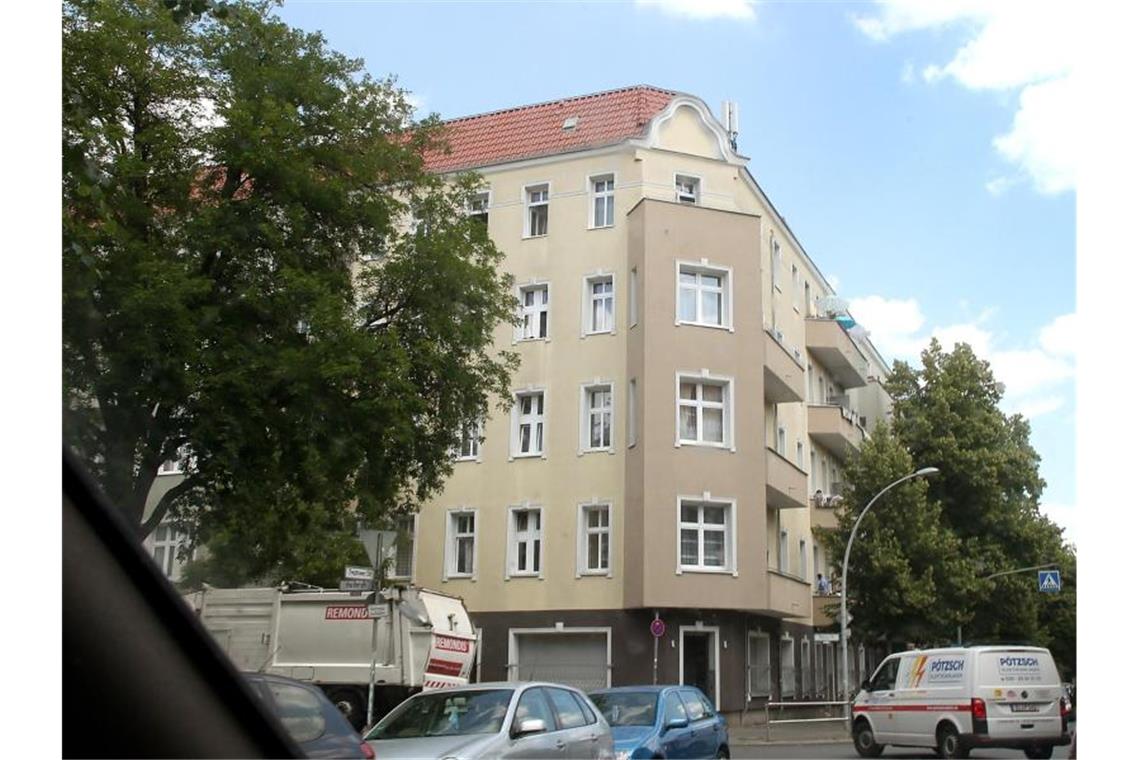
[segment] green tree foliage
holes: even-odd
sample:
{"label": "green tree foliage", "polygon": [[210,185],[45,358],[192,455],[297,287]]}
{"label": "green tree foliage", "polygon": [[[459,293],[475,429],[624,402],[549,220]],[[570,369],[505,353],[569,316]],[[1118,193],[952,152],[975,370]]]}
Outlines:
{"label": "green tree foliage", "polygon": [[[1029,443],[1030,424],[1020,415],[1007,415],[998,408],[1005,389],[994,378],[988,363],[977,358],[965,343],[947,352],[933,340],[916,368],[897,362],[886,385],[896,402],[891,428],[877,432],[847,467],[848,503],[859,508],[891,480],[921,467],[938,467],[940,472],[927,480],[922,497],[891,493],[871,510],[853,550],[849,580],[852,609],[868,608],[853,624],[874,634],[925,642],[950,641],[962,624],[964,640],[1029,641],[1053,648],[1063,671],[1075,668],[1075,552],[1062,540],[1061,530],[1038,511],[1044,483],[1038,472],[1039,457]],[[985,578],[993,573],[1057,562],[1062,566],[1063,591],[1057,595],[1038,593],[1036,572]],[[853,518],[849,514],[829,541],[833,552],[846,543]],[[882,562],[894,561],[901,574],[894,579],[878,570]],[[928,568],[935,587],[915,583],[920,568]],[[864,542],[887,555],[885,561],[858,547]],[[880,597],[900,602],[885,611]],[[917,533],[906,540],[897,534],[904,529]],[[876,512],[881,522],[870,523]]]}
{"label": "green tree foliage", "polygon": [[[515,356],[492,351],[493,331],[515,313],[509,277],[500,273],[501,254],[465,209],[475,178],[446,183],[424,170],[422,152],[442,145],[438,119],[415,122],[403,90],[365,74],[361,63],[329,50],[321,36],[294,30],[275,19],[268,3],[229,3],[224,13],[177,20],[161,0],[68,0],[63,13],[63,321],[65,441],[87,462],[108,496],[145,535],[169,514],[200,544],[214,537],[237,556],[215,558],[254,576],[306,565],[312,554],[339,544],[312,538],[347,533],[358,518],[372,523],[393,512],[410,510],[442,486],[461,427],[484,418],[495,401],[506,403]],[[144,521],[144,508],[160,462],[181,457],[188,474]],[[363,254],[381,259],[361,266]]]}

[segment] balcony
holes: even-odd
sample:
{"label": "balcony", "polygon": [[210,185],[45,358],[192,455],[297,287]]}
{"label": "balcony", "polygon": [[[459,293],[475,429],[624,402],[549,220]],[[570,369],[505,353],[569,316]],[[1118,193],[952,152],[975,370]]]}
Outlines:
{"label": "balcony", "polygon": [[767,467],[766,496],[767,506],[776,509],[786,509],[805,508],[809,507],[808,494],[808,474],[769,447],[767,451]]}
{"label": "balcony", "polygon": [[769,568],[768,573],[768,609],[761,612],[780,618],[801,618],[805,624],[812,614],[812,583]]}
{"label": "balcony", "polygon": [[837,405],[808,405],[808,435],[841,460],[845,462],[855,448],[860,447],[867,434],[853,412],[845,407]]}
{"label": "balcony", "polygon": [[839,497],[822,495],[818,497],[813,496],[811,506],[811,527],[826,530],[836,530],[838,527],[837,510],[843,507]]}
{"label": "balcony", "polygon": [[802,363],[769,331],[765,329],[764,390],[764,400],[775,403],[804,402],[805,369]]}
{"label": "balcony", "polygon": [[816,627],[826,627],[838,624],[838,616],[841,599],[837,593],[829,596],[812,596],[812,625]]}
{"label": "balcony", "polygon": [[843,388],[857,388],[866,385],[867,361],[851,338],[838,322],[832,319],[816,318],[805,319],[806,348],[831,374]]}

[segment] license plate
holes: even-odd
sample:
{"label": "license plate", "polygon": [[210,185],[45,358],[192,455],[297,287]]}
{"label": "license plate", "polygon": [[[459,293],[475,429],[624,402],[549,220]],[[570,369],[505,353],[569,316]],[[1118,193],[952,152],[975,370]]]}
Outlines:
{"label": "license plate", "polygon": [[1014,712],[1034,712],[1038,711],[1037,705],[1033,704],[1020,703],[1010,705],[1011,711]]}

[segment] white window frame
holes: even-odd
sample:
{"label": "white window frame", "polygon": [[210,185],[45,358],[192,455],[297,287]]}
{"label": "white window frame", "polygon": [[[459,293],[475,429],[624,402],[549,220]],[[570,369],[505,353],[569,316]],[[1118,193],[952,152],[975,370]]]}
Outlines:
{"label": "white window frame", "polygon": [[787,430],[785,426],[777,423],[776,440],[776,452],[785,459],[787,459]]}
{"label": "white window frame", "polygon": [[184,444],[179,446],[173,459],[167,460],[160,464],[157,473],[160,476],[185,474],[184,460],[193,468],[195,463],[195,459],[191,452],[188,444]]}
{"label": "white window frame", "polygon": [[629,307],[629,326],[632,327],[638,325],[638,286],[639,282],[638,267],[631,267],[628,288],[629,293],[628,297]]}
{"label": "white window frame", "polygon": [[[616,429],[615,420],[616,399],[612,382],[595,378],[593,382],[580,384],[580,427],[579,454],[603,452],[613,454],[615,449],[614,442]],[[592,418],[595,414],[609,417],[609,442],[599,446],[592,446],[591,436],[592,428]],[[604,406],[595,408],[591,406],[592,401],[591,394],[600,391],[609,392],[610,402],[608,407]]]}
{"label": "white window frame", "polygon": [[[582,337],[604,334],[616,334],[617,313],[616,292],[616,279],[613,272],[599,271],[583,277],[582,320]],[[595,296],[593,289],[596,284],[602,284],[608,282],[610,286],[608,297],[610,304],[610,323],[608,327],[604,326],[599,327],[593,323],[595,301],[606,301],[606,295]]]}
{"label": "white window frame", "polygon": [[798,265],[796,263],[792,263],[791,268],[792,290],[792,294],[791,298],[792,302],[793,310],[798,313],[801,311],[796,296],[799,290],[800,274]]}
{"label": "white window frame", "polygon": [[[614,543],[613,518],[614,512],[611,501],[594,498],[588,502],[583,502],[578,504],[577,559],[576,577],[591,576],[613,577]],[[589,568],[590,553],[589,548],[589,539],[591,535],[607,535],[606,568]],[[588,520],[588,513],[595,510],[605,510],[607,523],[606,527],[590,528]]]}
{"label": "white window frame", "polygon": [[[710,263],[708,259],[703,258],[698,261],[684,260],[677,260],[675,264],[675,325],[697,326],[734,332],[733,317],[733,267]],[[721,277],[721,305],[720,324],[701,320],[703,315],[701,311],[703,300],[700,295],[705,290],[700,283],[701,275]],[[685,320],[681,318],[681,297],[683,289],[690,290],[689,286],[682,287],[681,278],[682,272],[696,275],[698,279],[695,297],[697,311],[696,320]]]}
{"label": "white window frame", "polygon": [[[164,576],[172,581],[177,581],[181,579],[182,571],[186,563],[193,559],[196,552],[192,551],[185,559],[179,557],[180,548],[188,542],[188,537],[178,531],[173,521],[164,518],[147,539],[148,552],[153,562],[157,565]],[[155,553],[161,548],[163,552],[163,559],[160,563]],[[159,529],[164,529],[164,538],[159,539]]]}
{"label": "white window frame", "polygon": [[[550,181],[539,181],[524,185],[522,189],[522,200],[524,217],[523,234],[523,239],[530,239],[546,237],[549,233],[551,217],[550,202],[552,194],[552,185]],[[535,234],[532,225],[532,209],[545,206],[546,216],[546,229],[540,234]],[[545,198],[538,201],[531,201],[531,192],[545,192]]]}
{"label": "white window frame", "polygon": [[[491,191],[489,187],[484,189],[476,190],[468,201],[466,207],[466,212],[468,217],[483,216],[487,217],[485,223],[489,225],[489,210],[491,206]],[[480,201],[482,201],[482,205],[480,207]]]}
{"label": "white window frame", "polygon": [[[526,502],[509,506],[507,510],[507,535],[505,563],[505,579],[530,577],[543,578],[547,549],[544,539],[545,520],[544,507]],[[517,544],[522,541],[537,542],[538,556],[537,567],[531,570],[519,571],[517,565]],[[521,537],[516,528],[516,515],[521,512],[537,513],[539,525],[537,529],[530,526],[531,517],[528,517],[528,526],[525,533]],[[534,550],[532,544],[527,551],[528,560],[534,564]]]}
{"label": "white window frame", "polygon": [[802,636],[800,642],[800,668],[799,691],[801,698],[806,697],[810,694],[811,683],[810,682],[810,658],[811,650],[809,640],[807,636]]}
{"label": "white window frame", "polygon": [[797,439],[796,444],[796,465],[801,471],[805,468],[804,459],[805,446],[801,439]]}
{"label": "white window frame", "polygon": [[782,251],[779,243],[773,235],[770,240],[771,244],[771,251],[770,256],[772,272],[772,287],[775,292],[782,292],[782,288],[780,284],[780,272],[782,268]]}
{"label": "white window frame", "polygon": [[[750,699],[763,696],[770,696],[772,691],[771,656],[770,637],[767,632],[758,629],[748,631],[748,648],[746,652],[746,662],[750,671],[747,676],[747,694]],[[760,641],[760,654],[764,659],[766,664],[765,671],[767,675],[767,685],[762,687],[763,691],[753,691],[752,672],[760,664],[752,661],[752,640]]]}
{"label": "white window frame", "polygon": [[399,530],[399,521],[410,520],[411,524],[410,567],[410,573],[400,575],[397,571],[398,545],[394,545],[392,551],[392,578],[410,581],[414,581],[417,551],[419,524],[419,513],[398,516],[392,529]]}
{"label": "white window frame", "polygon": [[[549,433],[547,422],[547,392],[545,388],[528,388],[515,391],[511,415],[511,428],[509,440],[509,459],[546,457],[546,444]],[[532,448],[537,439],[537,425],[542,424],[541,446],[525,453],[520,450],[521,427],[523,423],[533,425],[530,437]],[[522,396],[538,396],[542,398],[543,409],[541,413],[533,412],[524,416],[522,412]]]}
{"label": "white window frame", "polygon": [[[605,229],[614,227],[616,220],[616,198],[617,174],[614,170],[593,174],[587,177],[587,196],[589,200],[587,229]],[[605,208],[610,218],[607,224],[604,218],[602,224],[597,224],[596,203],[599,198],[606,199]],[[598,181],[608,181],[610,185],[608,189],[598,192],[595,185]]]}
{"label": "white window frame", "polygon": [[631,378],[628,383],[627,402],[627,447],[634,447],[637,443],[637,378]]}
{"label": "white window frame", "polygon": [[[515,342],[550,340],[551,332],[551,314],[552,292],[551,283],[544,281],[533,281],[518,286],[517,291],[520,322],[515,331]],[[526,294],[530,292],[541,293],[543,290],[546,294],[546,303],[538,303],[538,295],[535,299],[536,303],[529,307],[525,305]],[[528,335],[525,323],[525,319],[528,314],[534,315],[532,323],[534,335]],[[541,316],[545,311],[546,317],[545,335],[536,334],[541,331],[542,320]]]}
{"label": "white window frame", "polygon": [[[714,497],[708,491],[701,495],[678,495],[676,502],[676,574],[693,573],[723,574],[738,577],[737,552],[737,502],[735,498]],[[707,531],[724,532],[725,564],[721,566],[710,566],[703,564],[705,525],[712,526]],[[698,564],[694,565],[682,564],[682,531],[697,530]],[[724,524],[705,523],[704,512],[705,507],[717,507],[726,509]],[[686,523],[682,521],[683,506],[696,506],[700,508],[697,523]]]}
{"label": "white window frame", "polygon": [[713,665],[714,673],[714,685],[715,697],[711,700],[715,709],[720,711],[720,688],[721,672],[720,665],[721,649],[720,626],[707,626],[699,623],[695,625],[683,625],[678,628],[679,641],[678,646],[678,684],[684,685],[684,661],[685,633],[689,632],[698,633],[710,633],[712,638],[712,647],[715,653]]}
{"label": "white window frame", "polygon": [[788,574],[789,555],[789,534],[787,529],[782,527],[778,527],[778,548],[777,569],[780,574]]}
{"label": "white window frame", "polygon": [[800,537],[799,543],[800,577],[806,581],[810,581],[810,577],[808,565],[807,544],[806,540]]}
{"label": "white window frame", "polygon": [[[463,507],[446,510],[444,565],[442,580],[446,582],[450,580],[465,579],[476,580],[478,572],[478,531],[479,527],[478,510],[474,508]],[[458,539],[467,537],[471,538],[471,571],[468,573],[458,572]],[[455,521],[459,516],[471,516],[471,532],[459,534]]]}
{"label": "white window frame", "polygon": [[[732,377],[711,375],[707,369],[702,369],[698,372],[676,372],[674,385],[675,401],[675,447],[686,446],[697,446],[726,449],[735,453],[734,430],[734,381]],[[691,382],[702,386],[714,384],[723,386],[722,401],[720,405],[722,417],[723,442],[709,442],[701,440],[703,433],[703,409],[707,406],[715,409],[718,402],[704,402],[703,397],[703,387],[699,394],[701,398],[694,401],[681,399],[680,388],[681,382]],[[683,405],[697,407],[697,436],[696,440],[682,439],[681,409]]]}
{"label": "white window frame", "polygon": [[[703,185],[703,177],[692,173],[674,172],[673,179],[674,201],[688,205],[700,206],[701,204]],[[678,186],[682,180],[688,180],[692,182],[693,186],[693,193],[683,193]],[[692,196],[692,200],[683,200],[683,198]]]}
{"label": "white window frame", "polygon": [[[780,697],[794,696],[796,687],[795,670],[795,641],[789,634],[785,633],[780,640],[779,654],[780,672]],[[785,664],[784,651],[791,651],[790,661]]]}
{"label": "white window frame", "polygon": [[[472,427],[462,429],[460,433],[460,443],[454,458],[456,462],[465,462],[469,461],[478,462],[482,462],[483,427],[483,423],[477,423]],[[464,453],[465,443],[472,443],[473,452],[467,454]]]}

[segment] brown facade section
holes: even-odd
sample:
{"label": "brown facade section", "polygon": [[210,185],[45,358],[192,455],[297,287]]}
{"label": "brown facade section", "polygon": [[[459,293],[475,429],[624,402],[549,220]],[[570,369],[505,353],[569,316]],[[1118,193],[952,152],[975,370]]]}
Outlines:
{"label": "brown facade section", "polygon": [[[581,671],[571,655],[563,661],[545,661],[542,669],[531,669],[519,663],[519,637],[536,636],[574,638],[586,630],[609,644],[606,666],[610,686],[654,684],[654,638],[649,630],[656,612],[666,625],[665,633],[657,642],[656,683],[686,683],[703,688],[723,712],[736,712],[755,707],[791,689],[793,699],[814,697],[813,688],[803,690],[803,670],[806,666],[809,685],[815,682],[811,655],[802,660],[801,642],[812,635],[812,626],[778,621],[771,618],[729,610],[673,609],[583,610],[556,610],[529,612],[475,613],[471,616],[482,637],[477,676],[483,682],[514,679],[556,680],[573,683],[573,678],[559,676],[561,666],[570,674]],[[769,646],[770,687],[767,694],[753,694],[749,704],[749,632],[766,633]],[[786,684],[780,664],[780,640],[795,641],[794,668],[789,671],[796,684]],[[695,642],[715,642],[715,655],[708,649],[693,654]],[[682,660],[682,649],[689,646],[689,656]],[[707,677],[700,671],[707,661],[709,668]],[[598,687],[580,681],[587,691]]]}

